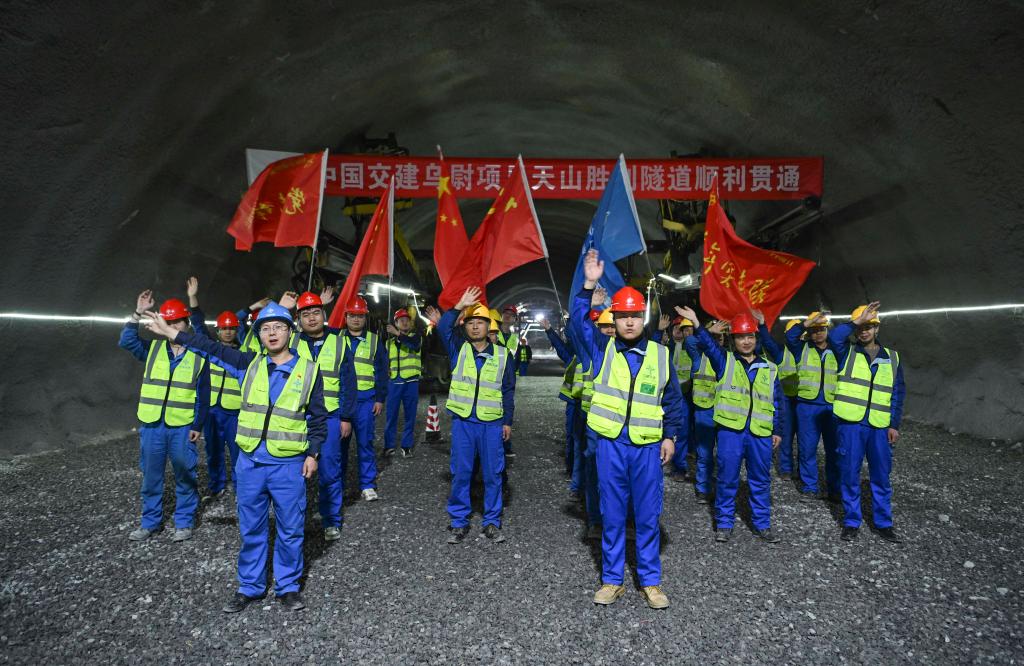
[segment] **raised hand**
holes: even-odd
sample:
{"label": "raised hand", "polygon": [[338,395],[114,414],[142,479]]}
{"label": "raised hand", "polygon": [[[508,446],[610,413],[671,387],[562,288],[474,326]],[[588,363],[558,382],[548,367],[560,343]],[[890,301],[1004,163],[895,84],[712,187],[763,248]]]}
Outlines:
{"label": "raised hand", "polygon": [[333,286],[326,286],[322,291],[320,295],[321,300],[323,305],[325,306],[334,301],[334,290]]}
{"label": "raised hand", "polygon": [[430,322],[436,326],[441,318],[441,313],[436,307],[432,306],[427,306],[424,310],[424,314]]}
{"label": "raised hand", "polygon": [[760,326],[765,324],[765,317],[762,311],[758,309],[751,308],[750,313]]}
{"label": "raised hand", "polygon": [[827,326],[828,322],[828,318],[823,314],[818,313],[814,318],[806,319],[803,323],[803,328],[811,328]]}
{"label": "raised hand", "polygon": [[717,335],[718,334],[723,334],[727,331],[729,323],[725,320],[717,320],[706,328],[709,333]]}
{"label": "raised hand", "polygon": [[392,324],[388,324],[386,327],[387,332],[391,335],[396,337],[400,335],[400,331]]}
{"label": "raised hand", "polygon": [[285,291],[278,301],[280,305],[286,309],[290,310],[295,307],[298,294],[293,291]]}
{"label": "raised hand", "polygon": [[194,308],[199,306],[198,299],[199,282],[197,277],[191,275],[186,282],[186,289],[189,300],[189,306]]}
{"label": "raised hand", "polygon": [[585,287],[594,288],[603,275],[604,269],[604,261],[600,260],[598,251],[595,249],[590,249],[584,259]]}
{"label": "raised hand", "polygon": [[161,336],[173,341],[179,331],[171,327],[157,311],[146,311],[144,315],[150,319],[143,324],[148,330],[156,335]]}
{"label": "raised hand", "polygon": [[474,304],[479,302],[480,295],[482,294],[482,290],[478,287],[472,286],[466,290],[457,304],[456,304],[455,309],[461,310]]}
{"label": "raised hand", "polygon": [[261,309],[267,306],[271,300],[270,297],[265,297],[253,303],[249,307],[250,311]]}
{"label": "raised hand", "polygon": [[591,301],[591,308],[596,307],[605,303],[607,299],[607,290],[601,286],[597,286],[594,290]]}
{"label": "raised hand", "polygon": [[687,306],[676,306],[675,310],[677,314],[693,322],[694,327],[698,327],[699,323],[695,311],[691,308]]}
{"label": "raised hand", "polygon": [[147,289],[137,296],[137,303],[135,311],[138,315],[154,308],[155,302],[152,296],[152,290]]}
{"label": "raised hand", "polygon": [[879,310],[880,302],[876,301],[868,304],[865,309],[852,323],[859,326],[869,322],[869,321],[877,316]]}
{"label": "raised hand", "polygon": [[546,331],[550,330],[551,326],[551,325],[549,321],[546,317],[540,320],[540,324],[545,331]]}

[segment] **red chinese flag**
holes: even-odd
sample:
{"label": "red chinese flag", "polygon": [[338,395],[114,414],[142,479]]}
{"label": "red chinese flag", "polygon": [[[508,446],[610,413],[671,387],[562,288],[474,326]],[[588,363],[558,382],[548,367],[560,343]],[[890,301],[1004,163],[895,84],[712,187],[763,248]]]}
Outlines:
{"label": "red chinese flag", "polygon": [[250,251],[254,242],[272,242],[276,247],[315,246],[317,238],[326,171],[327,150],[322,152],[300,155],[273,162],[261,172],[243,197],[227,229],[228,233],[235,238],[235,249]]}
{"label": "red chinese flag", "polygon": [[391,277],[393,273],[394,261],[393,244],[394,178],[392,177],[385,195],[381,199],[367,228],[345,283],[329,319],[329,326],[341,328],[344,324],[344,311],[350,300],[357,295],[362,278],[367,275],[377,275]]}
{"label": "red chinese flag", "polygon": [[767,326],[771,327],[784,307],[803,284],[816,262],[789,254],[761,249],[739,238],[718,201],[717,192],[712,192],[708,208],[704,241],[704,263],[699,303],[705,311],[720,319],[729,319],[752,308],[760,309],[764,314]]}
{"label": "red chinese flag", "polygon": [[442,157],[440,161],[441,173],[437,187],[438,205],[434,245],[434,261],[442,286],[446,285],[466,252],[469,242],[454,193],[451,186],[450,170]]}
{"label": "red chinese flag", "polygon": [[449,309],[457,303],[466,289],[472,286],[483,287],[492,280],[517,267],[535,260],[546,258],[548,253],[525,174],[523,163],[520,156],[516,167],[488,211],[481,226],[474,235],[462,260],[438,299],[442,308]]}

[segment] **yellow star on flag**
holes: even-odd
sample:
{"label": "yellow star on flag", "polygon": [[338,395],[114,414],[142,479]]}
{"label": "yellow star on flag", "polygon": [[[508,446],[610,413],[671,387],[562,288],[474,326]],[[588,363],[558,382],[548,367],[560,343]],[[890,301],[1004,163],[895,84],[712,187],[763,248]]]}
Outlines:
{"label": "yellow star on flag", "polygon": [[449,186],[450,178],[449,176],[444,176],[439,179],[438,186],[438,198],[440,199],[444,193],[451,194],[453,193]]}

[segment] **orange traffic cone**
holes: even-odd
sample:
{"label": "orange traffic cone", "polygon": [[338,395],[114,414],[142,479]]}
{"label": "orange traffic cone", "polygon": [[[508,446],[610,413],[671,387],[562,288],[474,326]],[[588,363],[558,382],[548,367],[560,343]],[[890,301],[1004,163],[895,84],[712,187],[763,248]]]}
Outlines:
{"label": "orange traffic cone", "polygon": [[436,395],[432,393],[426,418],[426,425],[425,440],[427,443],[440,441],[440,427],[439,410]]}

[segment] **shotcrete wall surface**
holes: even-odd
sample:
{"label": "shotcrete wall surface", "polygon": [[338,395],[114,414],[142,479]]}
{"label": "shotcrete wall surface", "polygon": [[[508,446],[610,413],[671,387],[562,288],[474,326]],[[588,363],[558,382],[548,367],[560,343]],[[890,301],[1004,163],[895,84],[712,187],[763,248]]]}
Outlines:
{"label": "shotcrete wall surface", "polygon": [[[206,311],[237,308],[285,284],[293,253],[263,247],[249,255],[234,252],[224,229],[244,187],[243,151],[247,146],[286,150],[351,149],[361,132],[380,137],[392,130],[414,154],[430,154],[439,143],[450,155],[655,156],[709,149],[722,156],[823,155],[826,163],[825,218],[786,248],[821,264],[789,310],[799,312],[824,304],[839,313],[871,298],[889,309],[1022,301],[1022,118],[1016,97],[1022,72],[1024,8],[1011,2],[729,3],[729,9],[698,3],[533,2],[520,6],[467,2],[323,3],[135,3],[106,6],[58,0],[46,5],[13,1],[0,8],[4,155],[0,160],[5,240],[0,311],[127,315],[139,290],[151,286],[160,297],[184,295],[184,278],[199,274]],[[5,322],[0,327],[10,353],[0,388],[0,454],[58,446],[131,427],[140,367],[116,346],[117,326]],[[1024,436],[1024,358],[1019,315],[1004,313],[891,318],[884,322],[881,336],[904,355],[910,392],[907,415],[978,435],[1016,439]],[[539,206],[558,281],[567,283],[593,204]],[[414,248],[430,248],[432,213],[424,207],[403,222]],[[500,281],[497,293],[548,282],[542,263]],[[901,194],[854,217],[827,214],[894,190]],[[738,218],[740,233],[748,232],[758,208],[748,206]],[[645,232],[659,239],[659,220],[645,207]],[[471,228],[482,204],[466,202]]]}

